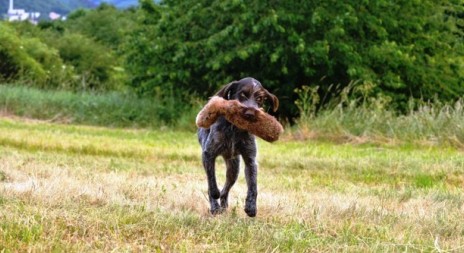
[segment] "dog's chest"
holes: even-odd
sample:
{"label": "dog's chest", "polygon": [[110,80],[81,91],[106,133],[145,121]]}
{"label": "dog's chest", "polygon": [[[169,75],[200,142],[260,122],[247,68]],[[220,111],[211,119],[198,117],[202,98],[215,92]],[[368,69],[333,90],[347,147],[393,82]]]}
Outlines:
{"label": "dog's chest", "polygon": [[216,149],[216,153],[225,157],[226,158],[231,158],[240,155],[240,137],[236,135],[236,133],[228,131],[219,131],[213,133],[213,145],[210,146],[210,148]]}
{"label": "dog's chest", "polygon": [[221,151],[221,155],[226,159],[235,157],[239,155],[240,155],[240,151],[238,142],[233,138],[230,138],[230,139],[224,142],[223,141],[223,146]]}
{"label": "dog's chest", "polygon": [[205,133],[200,131],[200,142],[205,150],[214,156],[222,156],[226,159],[234,158],[240,155],[244,152],[249,149],[249,146],[254,144],[254,140],[252,136],[248,133],[244,131],[238,129],[229,123],[223,118],[219,118],[219,119],[211,128],[207,133],[207,135],[201,135]]}
{"label": "dog's chest", "polygon": [[237,156],[241,154],[241,150],[243,145],[244,140],[242,139],[244,138],[243,133],[236,131],[225,131],[218,133],[218,135],[219,139],[217,143],[221,146],[220,154],[225,158],[232,158]]}

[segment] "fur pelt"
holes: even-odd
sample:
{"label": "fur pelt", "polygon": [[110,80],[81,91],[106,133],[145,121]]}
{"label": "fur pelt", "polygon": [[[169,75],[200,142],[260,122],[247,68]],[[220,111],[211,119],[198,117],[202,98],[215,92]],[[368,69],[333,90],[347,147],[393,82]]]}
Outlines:
{"label": "fur pelt", "polygon": [[196,126],[203,128],[208,128],[215,123],[219,116],[223,116],[231,123],[239,128],[247,131],[269,142],[273,142],[277,140],[284,130],[281,124],[272,116],[259,109],[248,107],[235,100],[227,100],[218,96],[213,96],[198,114],[196,118]]}

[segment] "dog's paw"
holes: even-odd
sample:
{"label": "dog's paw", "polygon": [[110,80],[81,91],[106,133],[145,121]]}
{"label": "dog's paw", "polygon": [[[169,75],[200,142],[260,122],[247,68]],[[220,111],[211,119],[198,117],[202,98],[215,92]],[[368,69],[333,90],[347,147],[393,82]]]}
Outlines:
{"label": "dog's paw", "polygon": [[257,211],[256,207],[246,206],[244,210],[249,217],[255,217],[257,213]]}
{"label": "dog's paw", "polygon": [[210,213],[213,215],[217,215],[222,214],[225,210],[224,208],[218,207],[219,208],[210,209]]}
{"label": "dog's paw", "polygon": [[221,208],[226,209],[228,208],[228,199],[221,196],[220,202]]}

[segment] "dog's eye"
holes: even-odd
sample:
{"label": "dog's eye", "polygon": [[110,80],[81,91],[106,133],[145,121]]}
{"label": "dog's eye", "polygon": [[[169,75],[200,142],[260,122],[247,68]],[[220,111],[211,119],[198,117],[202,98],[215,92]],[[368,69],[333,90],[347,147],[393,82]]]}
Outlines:
{"label": "dog's eye", "polygon": [[256,100],[259,104],[263,104],[266,100],[266,97],[265,97],[259,96],[261,97],[257,97]]}

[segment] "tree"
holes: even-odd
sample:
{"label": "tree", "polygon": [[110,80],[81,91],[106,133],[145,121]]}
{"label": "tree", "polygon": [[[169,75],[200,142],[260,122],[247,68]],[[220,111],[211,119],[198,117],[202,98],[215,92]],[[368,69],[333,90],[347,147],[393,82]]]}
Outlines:
{"label": "tree", "polygon": [[[4,42],[7,43],[17,45],[12,48],[20,47],[20,53],[30,58],[35,62],[32,66],[36,66],[35,70],[18,72],[12,80],[28,80],[33,86],[44,88],[63,88],[77,90],[111,90],[121,88],[124,83],[125,76],[124,71],[119,65],[120,61],[118,56],[108,47],[84,35],[77,32],[71,32],[66,26],[63,21],[45,21],[36,26],[26,21],[20,22],[9,23],[20,42],[16,43],[12,42]],[[21,62],[17,64],[23,68],[30,69],[29,65]],[[15,66],[10,61],[7,66]],[[6,50],[12,53],[16,51]]]}
{"label": "tree", "polygon": [[130,71],[131,85],[141,93],[161,93],[167,91],[197,93],[205,96],[211,94],[221,85],[246,76],[254,76],[281,98],[284,112],[287,116],[295,114],[294,99],[294,89],[306,85],[320,86],[320,92],[338,92],[330,87],[336,85],[341,89],[354,80],[360,85],[371,87],[369,91],[371,96],[383,95],[391,98],[395,106],[402,108],[410,97],[429,99],[435,96],[445,99],[454,99],[464,92],[464,80],[462,36],[457,35],[456,19],[446,14],[446,10],[460,8],[459,1],[411,1],[407,0],[393,1],[382,0],[376,1],[351,1],[322,0],[312,1],[294,0],[284,1],[268,0],[264,1],[218,0],[167,0],[158,5],[149,0],[142,0],[139,28],[132,34],[127,52],[126,68]]}
{"label": "tree", "polygon": [[134,11],[130,10],[117,10],[114,6],[104,3],[103,3],[93,10],[85,10],[81,9],[73,12],[69,15],[67,21],[62,24],[71,32],[76,33],[80,33],[117,51],[124,40],[126,36],[134,27],[136,25],[134,21],[135,17]]}
{"label": "tree", "polygon": [[64,84],[65,80],[71,77],[71,72],[65,68],[65,66],[58,54],[57,50],[51,48],[36,38],[28,38],[20,36],[15,29],[11,28],[9,24],[0,22],[0,80],[11,81],[20,80],[25,83],[39,87],[58,87]]}

